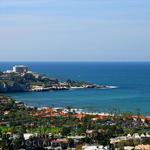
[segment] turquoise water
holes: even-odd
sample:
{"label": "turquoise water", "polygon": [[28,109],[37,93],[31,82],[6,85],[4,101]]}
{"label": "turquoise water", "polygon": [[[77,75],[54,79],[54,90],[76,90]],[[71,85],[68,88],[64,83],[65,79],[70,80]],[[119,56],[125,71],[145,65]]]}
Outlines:
{"label": "turquoise water", "polygon": [[8,95],[18,100],[20,100],[30,105],[39,106],[70,106],[80,108],[85,108],[92,111],[104,111],[109,112],[115,108],[124,111],[130,111],[135,112],[138,108],[143,113],[150,114],[150,63],[122,63],[109,62],[105,63],[101,62],[102,63],[89,63],[91,62],[83,63],[72,63],[74,62],[67,63],[57,62],[53,62],[39,63],[41,62],[33,63],[26,62],[16,63],[7,62],[3,63],[1,61],[0,66],[0,70],[12,69],[10,68],[16,64],[23,64],[28,66],[32,70],[51,77],[57,77],[58,79],[63,80],[70,78],[75,80],[86,81],[99,84],[108,85],[113,85],[119,87],[116,89],[106,89],[108,90],[92,89],[73,90],[65,91],[49,92],[45,92],[33,93],[35,92],[27,93],[9,93]]}

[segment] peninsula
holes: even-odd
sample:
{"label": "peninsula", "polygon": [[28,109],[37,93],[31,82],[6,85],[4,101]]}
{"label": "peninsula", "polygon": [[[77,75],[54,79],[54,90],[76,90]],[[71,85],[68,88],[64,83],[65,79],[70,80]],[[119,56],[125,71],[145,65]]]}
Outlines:
{"label": "peninsula", "polygon": [[116,88],[112,86],[100,85],[94,84],[82,81],[74,81],[70,79],[69,79],[64,82],[62,82],[55,78],[51,78],[41,74],[30,71],[29,70],[27,66],[21,65],[15,65],[12,70],[8,70],[3,72],[0,72],[0,92],[4,93],[9,92],[23,92],[42,91],[61,90],[80,89],[86,89],[90,88],[105,89]]}

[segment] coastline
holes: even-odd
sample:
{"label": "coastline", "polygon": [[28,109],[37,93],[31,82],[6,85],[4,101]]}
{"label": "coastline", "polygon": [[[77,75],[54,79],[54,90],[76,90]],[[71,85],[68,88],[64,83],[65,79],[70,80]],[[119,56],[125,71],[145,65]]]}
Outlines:
{"label": "coastline", "polygon": [[61,90],[80,89],[94,89],[92,88],[99,89],[113,89],[118,87],[116,86],[102,85],[98,84],[90,83],[86,81],[82,81],[74,80],[69,79],[64,82],[60,81],[56,78],[52,78],[38,73],[31,70],[26,66],[22,65],[15,65],[11,70],[7,70],[2,72],[0,72],[0,92],[6,93],[9,92],[38,92],[49,91],[53,90],[56,91]]}
{"label": "coastline", "polygon": [[[108,149],[109,150],[110,145],[118,148],[123,141],[125,147],[127,142],[130,145],[135,147],[140,144],[148,143],[150,139],[150,135],[148,129],[150,129],[150,117],[146,117],[141,115],[125,114],[115,114],[92,112],[87,112],[82,109],[78,109],[69,107],[47,107],[37,108],[26,105],[22,102],[11,99],[10,97],[0,96],[0,101],[2,105],[0,112],[1,112],[3,118],[0,122],[1,135],[0,136],[0,142],[3,143],[2,146],[11,147],[13,142],[12,139],[22,142],[24,147],[34,147],[38,146],[35,143],[37,140],[40,141],[40,145],[38,144],[39,147],[49,148],[51,149],[56,148],[54,142],[59,148],[63,142],[66,146],[65,150],[69,150],[70,143],[74,142],[77,144],[70,146],[76,148],[82,144],[82,147],[89,145],[91,145],[91,139],[93,145],[98,146],[98,144],[103,147],[107,145]],[[128,142],[132,140],[134,142],[136,139],[136,145]],[[10,141],[9,144],[5,145],[6,140]],[[31,145],[26,144],[30,141]],[[45,143],[45,137],[48,140]],[[19,145],[19,148],[22,148],[21,145]],[[57,144],[60,143],[60,145]]]}
{"label": "coastline", "polygon": [[64,104],[61,106],[67,106],[69,105],[82,108],[88,107],[90,109],[91,104],[92,109],[97,111],[103,111],[105,112],[112,108],[116,107],[124,111],[135,111],[139,108],[141,111],[141,113],[148,114],[149,112],[149,102],[148,100],[150,96],[149,91],[149,63],[137,63],[139,64],[133,63],[87,63],[82,64],[78,63],[45,63],[39,64],[41,63],[21,63],[5,63],[1,64],[1,70],[11,69],[11,66],[18,64],[23,64],[27,66],[32,70],[41,74],[44,74],[49,77],[56,77],[63,81],[67,80],[69,77],[78,81],[88,81],[92,83],[100,84],[105,85],[116,85],[120,87],[114,90],[99,90],[95,89],[87,90],[82,89],[80,90],[69,90],[57,92],[53,91],[41,93],[28,92],[18,93],[5,93],[19,100],[21,100],[28,104],[39,106],[45,106],[46,104],[50,106],[54,105],[58,107],[60,103]]}
{"label": "coastline", "polygon": [[28,91],[26,92],[37,92],[52,91],[56,91],[69,90],[84,89],[101,89],[99,90],[108,89],[115,89],[119,87],[117,86],[109,86],[105,85],[107,86],[102,86],[88,87],[82,87],[84,86],[77,87],[71,86],[73,87],[52,87],[46,88],[40,87],[32,89],[31,89]]}

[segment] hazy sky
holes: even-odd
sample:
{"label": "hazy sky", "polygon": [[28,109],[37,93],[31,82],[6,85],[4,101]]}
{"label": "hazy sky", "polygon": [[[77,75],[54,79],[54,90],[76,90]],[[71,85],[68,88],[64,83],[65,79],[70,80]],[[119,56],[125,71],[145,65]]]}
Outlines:
{"label": "hazy sky", "polygon": [[0,61],[73,61],[150,61],[150,0],[0,0]]}

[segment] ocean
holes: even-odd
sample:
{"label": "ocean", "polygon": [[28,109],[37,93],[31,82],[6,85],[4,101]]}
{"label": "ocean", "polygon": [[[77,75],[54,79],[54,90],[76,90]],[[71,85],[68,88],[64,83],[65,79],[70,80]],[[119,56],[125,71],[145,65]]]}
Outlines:
{"label": "ocean", "polygon": [[2,71],[13,68],[11,66],[18,64],[22,64],[28,66],[30,70],[52,77],[57,78],[62,81],[69,79],[77,80],[82,81],[86,81],[102,85],[110,85],[119,87],[114,89],[81,89],[65,91],[36,92],[12,93],[7,93],[7,95],[12,97],[17,100],[25,102],[28,105],[40,107],[46,106],[49,107],[64,107],[68,106],[78,108],[82,108],[90,111],[107,112],[111,112],[116,110],[123,112],[129,112],[142,113],[146,115],[150,115],[150,62],[0,62],[0,70]]}

